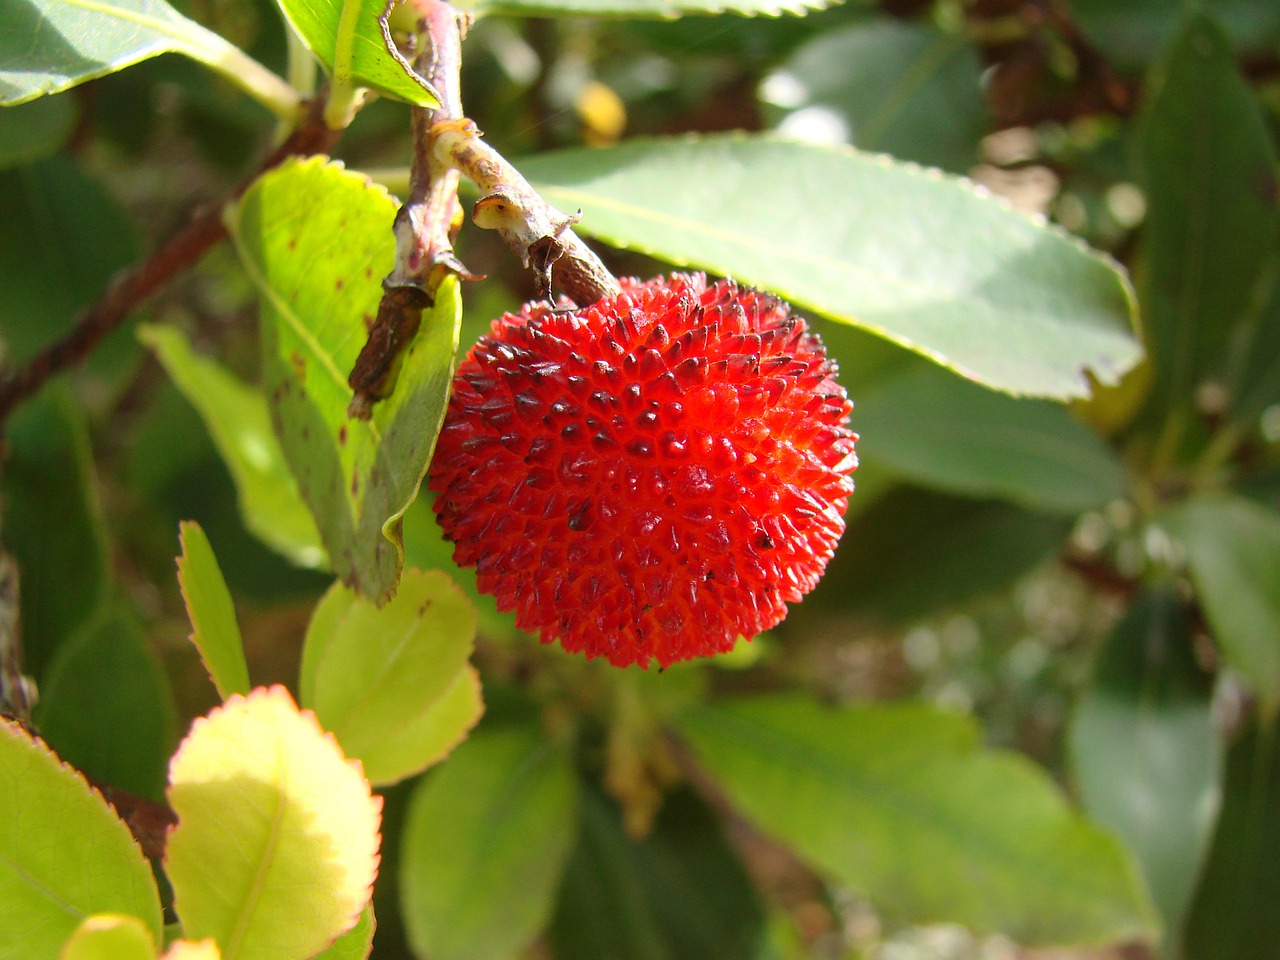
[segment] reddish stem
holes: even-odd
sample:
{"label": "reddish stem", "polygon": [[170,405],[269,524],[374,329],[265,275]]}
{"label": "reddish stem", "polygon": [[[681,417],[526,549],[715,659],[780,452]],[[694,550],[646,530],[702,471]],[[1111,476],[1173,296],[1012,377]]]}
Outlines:
{"label": "reddish stem", "polygon": [[141,262],[117,275],[101,299],[81,314],[72,330],[62,339],[45,348],[21,370],[7,377],[0,385],[0,431],[14,409],[54,375],[82,361],[137,308],[169,280],[194,266],[209,249],[228,235],[221,216],[224,205],[242,195],[259,176],[291,156],[327,152],[341,134],[324,125],[322,97],[309,105],[301,125],[244,181],[221,203],[197,211],[186,225]]}

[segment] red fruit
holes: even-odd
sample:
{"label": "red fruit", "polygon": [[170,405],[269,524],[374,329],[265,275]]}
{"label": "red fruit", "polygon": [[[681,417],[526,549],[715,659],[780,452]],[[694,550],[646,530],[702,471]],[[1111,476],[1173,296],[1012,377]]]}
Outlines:
{"label": "red fruit", "polygon": [[708,286],[704,277],[675,274],[646,283],[625,279],[621,295],[568,313],[535,303],[497,320],[461,363],[430,472],[436,515],[460,565],[476,567],[479,589],[494,595],[521,628],[616,665],[670,663],[732,649],[739,635],[750,638],[784,619],[787,602],[796,602],[816,584],[841,534],[856,461],[855,435],[846,427],[850,404],[820,341],[781,300],[726,280]]}

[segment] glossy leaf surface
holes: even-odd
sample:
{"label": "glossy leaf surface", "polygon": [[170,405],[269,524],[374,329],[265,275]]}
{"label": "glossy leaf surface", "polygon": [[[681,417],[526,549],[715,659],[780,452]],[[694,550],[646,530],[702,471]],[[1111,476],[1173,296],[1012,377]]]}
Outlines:
{"label": "glossy leaf surface", "polygon": [[442,572],[407,569],[394,597],[380,608],[337,583],[332,587],[315,612],[305,640],[300,682],[302,705],[315,711],[325,729],[335,734],[347,754],[361,759],[367,776],[376,786],[392,783],[419,772],[442,757],[460,741],[479,718],[482,708],[477,674],[468,666],[476,630],[475,611],[460,589]]}
{"label": "glossy leaf surface", "polygon": [[800,307],[864,327],[999,390],[1061,399],[1088,394],[1085,369],[1110,384],[1138,360],[1128,283],[1112,264],[1063,233],[1037,223],[980,194],[968,183],[873,155],[775,140],[730,135],[664,140],[637,140],[609,149],[569,151],[529,159],[521,170],[560,209],[585,211],[580,231],[675,263],[709,269],[779,293]]}
{"label": "glossy leaf surface", "polygon": [[224,40],[178,12],[163,0],[13,0],[6,5],[5,28],[0,34],[0,105],[21,103],[114,72],[165,52],[179,52],[214,65],[231,46]]}
{"label": "glossy leaf surface", "polygon": [[180,524],[180,540],[182,552],[177,561],[179,583],[192,627],[191,639],[220,695],[224,700],[232,694],[248,694],[250,685],[242,638],[236,618],[233,602],[208,539],[200,525],[191,521]]}
{"label": "glossy leaf surface", "polygon": [[152,325],[140,328],[138,337],[152,349],[179,391],[198,411],[235,483],[241,513],[247,528],[265,543],[303,567],[323,567],[327,561],[315,523],[298,490],[272,426],[267,403],[261,392],[243,383],[214,360],[195,354],[184,334],[175,328]]}
{"label": "glossy leaf surface", "polygon": [[410,805],[401,852],[401,902],[410,941],[417,956],[437,960],[490,960],[517,955],[543,927],[549,917],[562,871],[577,832],[578,790],[567,745],[545,739],[532,728],[476,731],[441,768],[416,788]]}
{"label": "glossy leaf surface", "polygon": [[357,924],[377,871],[380,801],[373,797],[357,763],[345,760],[334,739],[321,730],[312,714],[300,712],[284,687],[255,689],[248,697],[233,696],[195,724],[171,761],[169,802],[180,820],[167,839],[166,870],[173,887],[175,909],[188,939],[214,938],[226,960],[266,957],[295,960],[311,957]]}
{"label": "glossy leaf surface", "polygon": [[1093,684],[1076,708],[1068,733],[1073,769],[1085,809],[1099,823],[1115,831],[1136,855],[1163,920],[1168,942],[1174,943],[1208,845],[1219,803],[1221,751],[1210,708],[1211,680],[1196,664],[1188,612],[1172,590],[1162,589],[1141,595],[1108,640],[1096,667]]}
{"label": "glossy leaf surface", "polygon": [[149,865],[122,821],[78,773],[60,761],[48,748],[8,720],[0,719],[0,796],[5,814],[0,819],[0,931],[0,957],[4,960],[55,960],[64,942],[87,916],[104,912],[139,917],[155,942],[159,943],[163,926],[159,899]]}
{"label": "glossy leaf surface", "polygon": [[1114,840],[1070,810],[1048,777],[1020,756],[980,750],[977,728],[963,717],[916,705],[887,705],[833,711],[804,698],[771,696],[695,708],[682,717],[681,728],[703,765],[725,789],[735,806],[761,829],[792,846],[810,862],[863,892],[888,916],[902,922],[959,922],[978,930],[999,930],[1024,943],[1084,943],[1148,936],[1154,931],[1153,915],[1131,861]]}
{"label": "glossy leaf surface", "polygon": [[1123,467],[1107,445],[1059,405],[1001,395],[927,365],[914,364],[911,368],[876,385],[858,399],[855,416],[857,428],[864,437],[858,454],[918,484],[970,496],[1003,498],[1029,508],[1071,515],[1122,496],[1126,487]]}
{"label": "glossy leaf surface", "polygon": [[371,421],[348,418],[347,411],[353,393],[346,383],[381,299],[381,280],[392,266],[394,243],[390,228],[397,207],[391,197],[364,178],[320,157],[286,163],[260,178],[229,215],[229,224],[241,258],[261,295],[266,390],[273,420],[287,460],[316,521],[336,575],[364,594],[383,599],[392,592],[401,567],[401,516],[415,497],[427,467],[444,410],[457,343],[460,308],[456,282],[448,279],[438,290],[435,305],[424,313],[419,333],[406,352],[394,395],[376,405]]}
{"label": "glossy leaf surface", "polygon": [[280,7],[324,67],[333,76],[343,76],[355,83],[421,106],[434,106],[439,102],[429,89],[408,74],[387,50],[378,18],[387,4],[381,0],[277,0]]}

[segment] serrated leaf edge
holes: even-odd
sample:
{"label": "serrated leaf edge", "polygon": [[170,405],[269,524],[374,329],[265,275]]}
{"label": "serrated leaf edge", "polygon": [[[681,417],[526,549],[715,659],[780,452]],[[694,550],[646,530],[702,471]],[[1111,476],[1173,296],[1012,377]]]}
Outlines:
{"label": "serrated leaf edge", "polygon": [[[99,800],[118,831],[123,833],[141,863],[147,863],[146,855],[133,833],[98,787],[91,783],[83,773],[62,759],[43,739],[20,724],[0,715],[0,736],[8,736],[18,742],[20,749],[29,749],[34,753],[47,755],[63,771],[69,774],[72,781],[81,784],[87,793]],[[159,908],[159,891],[153,880],[151,889],[156,899],[157,911]],[[160,932],[147,927],[153,938]],[[147,925],[145,918],[137,918]]]}
{"label": "serrated leaf edge", "polygon": [[[172,787],[174,769],[197,731],[208,725],[220,714],[258,701],[277,702],[284,706],[318,734],[321,740],[329,746],[340,761],[353,770],[368,789],[370,807],[378,826],[374,833],[375,848],[372,858],[371,873],[364,897],[342,930],[337,933],[329,945],[354,927],[372,898],[373,890],[381,865],[381,829],[383,798],[372,791],[372,787],[358,758],[346,756],[334,735],[323,728],[314,712],[298,706],[289,690],[280,683],[264,687],[255,687],[247,695],[233,694],[207,714],[196,718],[171,758],[169,781]],[[174,910],[180,914],[176,889],[174,895]],[[178,825],[170,828],[170,834],[181,826],[180,821]]]}

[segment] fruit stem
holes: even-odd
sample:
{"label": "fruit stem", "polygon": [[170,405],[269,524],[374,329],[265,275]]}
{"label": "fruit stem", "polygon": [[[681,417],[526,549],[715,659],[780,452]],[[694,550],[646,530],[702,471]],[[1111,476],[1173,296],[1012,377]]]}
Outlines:
{"label": "fruit stem", "polygon": [[553,282],[581,307],[620,292],[620,285],[596,255],[571,229],[582,214],[565,215],[547,203],[500,153],[481,139],[482,133],[470,119],[452,118],[436,123],[429,132],[436,159],[466,174],[484,194],[473,209],[473,221],[482,228],[495,229],[525,264],[537,274],[539,295],[550,298]]}
{"label": "fruit stem", "polygon": [[[437,93],[441,104],[434,108],[410,107],[413,146],[408,195],[395,220],[396,262],[383,281],[384,292],[370,335],[347,380],[354,393],[347,413],[352,417],[369,420],[375,403],[393,391],[401,359],[418,331],[423,310],[434,302],[435,293],[449,274],[477,280],[456,257],[452,243],[463,218],[457,194],[461,174],[475,182],[483,194],[472,215],[480,227],[495,229],[537,276],[539,296],[552,297],[552,282],[578,305],[587,305],[621,291],[616,279],[570,227],[579,217],[563,215],[542,199],[506,159],[482,140],[477,126],[464,116],[460,95],[461,42],[471,19],[444,0],[413,0],[411,8],[417,15],[413,33],[418,48],[412,59],[413,68]],[[392,35],[386,17],[394,12],[391,4],[383,14],[388,37]]]}

